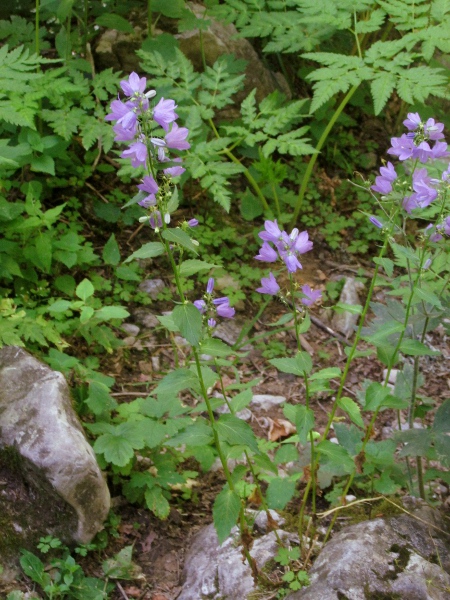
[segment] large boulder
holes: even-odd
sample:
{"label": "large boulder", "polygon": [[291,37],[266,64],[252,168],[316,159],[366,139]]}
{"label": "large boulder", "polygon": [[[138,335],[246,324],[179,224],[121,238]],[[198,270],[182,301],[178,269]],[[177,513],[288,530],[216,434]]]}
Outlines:
{"label": "large boulder", "polygon": [[101,528],[110,508],[110,495],[92,449],[85,436],[81,425],[73,409],[68,386],[62,374],[52,370],[19,347],[5,347],[0,350],[0,530],[0,563],[14,562],[21,547],[33,549],[41,536],[52,535],[67,543],[88,543]]}
{"label": "large boulder", "polygon": [[311,586],[287,596],[286,600],[368,600],[372,599],[413,600],[445,600],[450,598],[450,532],[446,523],[437,512],[427,507],[417,508],[412,513],[389,518],[379,518],[347,527],[333,536],[332,540],[325,545],[310,571]]}

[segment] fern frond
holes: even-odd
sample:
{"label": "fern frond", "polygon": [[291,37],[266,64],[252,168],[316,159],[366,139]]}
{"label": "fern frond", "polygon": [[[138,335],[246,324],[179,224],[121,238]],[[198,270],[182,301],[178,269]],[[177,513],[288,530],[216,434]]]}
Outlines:
{"label": "fern frond", "polygon": [[375,115],[378,115],[384,107],[391,95],[396,83],[396,77],[394,74],[385,71],[375,75],[371,83],[371,94],[373,99]]}
{"label": "fern frond", "polygon": [[414,67],[402,72],[396,85],[399,96],[407,103],[412,104],[416,101],[423,102],[430,95],[434,95],[438,97],[447,97],[448,93],[446,86],[448,87],[448,78],[443,74],[444,69],[425,66]]}
{"label": "fern frond", "polygon": [[310,155],[318,153],[310,143],[309,145],[310,138],[303,138],[302,136],[308,128],[303,126],[302,128],[280,135],[276,138],[272,138],[265,143],[262,149],[262,153],[266,157],[270,156],[275,150],[282,154],[288,154],[292,156]]}
{"label": "fern frond", "polygon": [[397,29],[408,31],[422,29],[427,27],[429,18],[429,0],[377,0],[379,5],[384,9],[389,16],[392,23],[394,23]]}

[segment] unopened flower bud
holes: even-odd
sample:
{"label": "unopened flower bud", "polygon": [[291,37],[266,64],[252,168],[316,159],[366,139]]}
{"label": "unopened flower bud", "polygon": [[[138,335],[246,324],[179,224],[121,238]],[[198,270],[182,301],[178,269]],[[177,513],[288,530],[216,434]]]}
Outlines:
{"label": "unopened flower bud", "polygon": [[156,96],[156,91],[154,90],[149,90],[144,94],[147,99],[150,99]]}
{"label": "unopened flower bud", "polygon": [[164,216],[164,221],[167,225],[168,223],[169,225],[171,218],[169,213],[165,213]]}
{"label": "unopened flower bud", "polygon": [[193,239],[191,239],[192,244],[196,245],[194,246],[199,246],[199,242],[197,240]]}

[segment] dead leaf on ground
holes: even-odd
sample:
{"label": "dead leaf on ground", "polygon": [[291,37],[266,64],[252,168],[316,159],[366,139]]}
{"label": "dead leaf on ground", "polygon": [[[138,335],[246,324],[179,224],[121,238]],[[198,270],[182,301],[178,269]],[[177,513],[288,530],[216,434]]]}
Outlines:
{"label": "dead leaf on ground", "polygon": [[285,438],[295,433],[296,429],[294,425],[288,421],[284,419],[269,419],[270,426],[269,430],[268,439],[271,441],[277,441],[282,438]]}

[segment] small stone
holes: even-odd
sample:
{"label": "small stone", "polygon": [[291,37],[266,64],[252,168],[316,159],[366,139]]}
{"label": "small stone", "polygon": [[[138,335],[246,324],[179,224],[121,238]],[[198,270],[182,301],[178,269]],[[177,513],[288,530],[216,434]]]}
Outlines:
{"label": "small stone", "polygon": [[273,407],[279,406],[281,404],[286,402],[286,398],[282,396],[278,396],[266,394],[258,394],[253,396],[251,404],[252,405],[263,410],[268,410]]}
{"label": "small stone", "polygon": [[[235,413],[236,416],[242,420],[246,421],[250,421],[252,417],[252,414],[250,410],[246,408],[243,408],[243,409]],[[213,411],[219,414],[228,414],[231,412],[227,405],[223,403],[223,405],[218,407]]]}
{"label": "small stone", "polygon": [[147,308],[139,308],[134,311],[133,316],[141,325],[147,329],[153,329],[161,325],[155,314],[151,313]]}
{"label": "small stone", "polygon": [[136,324],[130,323],[126,323],[122,324],[121,329],[123,330],[131,336],[132,336],[136,337],[140,332],[140,328]]}
{"label": "small stone", "polygon": [[123,339],[123,344],[126,346],[131,347],[135,344],[136,340],[137,339],[133,336],[129,336]]}
{"label": "small stone", "polygon": [[[357,323],[360,315],[345,311],[343,312],[335,314],[332,320],[332,325],[334,329],[345,335],[346,338],[350,338],[354,332]],[[362,283],[357,281],[352,277],[347,277],[339,299],[339,303],[350,305],[361,305],[358,293],[364,287]]]}
{"label": "small stone", "polygon": [[[266,533],[268,529],[268,517],[266,511],[262,511],[257,514],[253,525],[256,529],[262,533]],[[270,516],[273,522],[280,526],[284,525],[285,519],[278,514],[275,510],[269,509]]]}
{"label": "small stone", "polygon": [[139,284],[139,290],[148,294],[152,300],[156,300],[160,292],[162,292],[166,287],[164,282],[160,279],[146,279]]}
{"label": "small stone", "polygon": [[[392,369],[390,372],[388,382],[392,387],[395,385],[399,371],[398,369]],[[386,377],[388,373],[388,369],[384,369],[383,372],[383,383],[386,379]]]}

